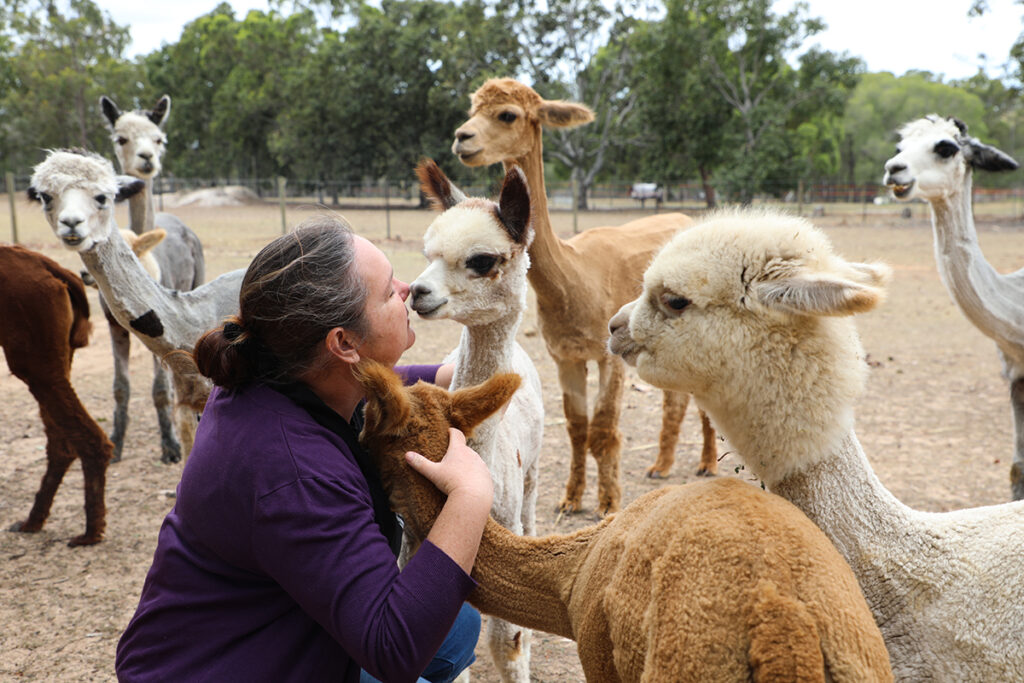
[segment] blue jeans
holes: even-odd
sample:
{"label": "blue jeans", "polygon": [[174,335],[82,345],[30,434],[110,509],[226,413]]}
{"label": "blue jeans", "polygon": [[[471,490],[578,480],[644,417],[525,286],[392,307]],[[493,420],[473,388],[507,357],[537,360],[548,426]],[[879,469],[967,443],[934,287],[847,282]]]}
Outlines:
{"label": "blue jeans", "polygon": [[[467,603],[464,603],[454,623],[435,656],[423,672],[417,683],[450,683],[475,660],[475,649],[479,636],[481,625],[481,618],[479,612]],[[381,683],[363,670],[360,679],[360,683]]]}

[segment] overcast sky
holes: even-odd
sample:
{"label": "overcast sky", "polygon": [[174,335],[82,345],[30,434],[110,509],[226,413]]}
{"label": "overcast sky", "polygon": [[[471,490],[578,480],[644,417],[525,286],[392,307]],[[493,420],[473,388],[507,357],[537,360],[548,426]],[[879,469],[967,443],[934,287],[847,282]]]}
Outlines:
{"label": "overcast sky", "polygon": [[[999,67],[1007,60],[1010,47],[1021,32],[1024,9],[1012,0],[987,0],[991,10],[982,18],[967,19],[967,13],[971,0],[809,0],[811,16],[823,17],[829,28],[810,41],[834,52],[846,51],[865,60],[869,71],[890,71],[899,76],[911,69],[928,70],[951,79],[972,76],[983,63],[991,77],[1003,76]],[[177,42],[184,24],[214,8],[216,0],[172,0],[168,2],[142,2],[138,0],[98,0],[99,5],[110,12],[116,23],[131,26],[133,39],[129,56],[157,49],[162,42]],[[239,19],[250,9],[267,10],[267,0],[230,0]],[[781,11],[790,8],[795,0],[776,0],[775,9]],[[979,54],[986,54],[987,62],[980,59]]]}

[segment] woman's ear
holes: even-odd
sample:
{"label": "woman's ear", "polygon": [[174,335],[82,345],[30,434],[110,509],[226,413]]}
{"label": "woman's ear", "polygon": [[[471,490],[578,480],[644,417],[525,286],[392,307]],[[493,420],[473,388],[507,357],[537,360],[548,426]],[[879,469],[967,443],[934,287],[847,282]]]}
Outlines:
{"label": "woman's ear", "polygon": [[325,348],[330,355],[338,359],[351,364],[357,363],[361,358],[357,350],[363,341],[358,338],[350,331],[340,327],[334,327],[327,334],[324,342]]}

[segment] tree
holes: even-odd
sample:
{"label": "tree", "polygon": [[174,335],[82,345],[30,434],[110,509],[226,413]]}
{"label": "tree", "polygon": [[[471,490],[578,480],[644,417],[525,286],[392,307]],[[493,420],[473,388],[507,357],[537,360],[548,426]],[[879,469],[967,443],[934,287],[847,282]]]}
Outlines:
{"label": "tree", "polygon": [[54,3],[30,6],[20,11],[14,6],[8,8],[5,20],[7,29],[0,39],[4,65],[0,75],[6,87],[0,99],[3,122],[0,137],[0,154],[9,168],[24,168],[38,161],[39,149],[75,146],[96,149],[109,148],[108,136],[98,104],[99,95],[106,94],[126,102],[135,102],[146,86],[144,76],[138,66],[126,60],[123,55],[129,41],[129,29],[118,25],[91,0],[71,0],[67,14],[62,14]]}

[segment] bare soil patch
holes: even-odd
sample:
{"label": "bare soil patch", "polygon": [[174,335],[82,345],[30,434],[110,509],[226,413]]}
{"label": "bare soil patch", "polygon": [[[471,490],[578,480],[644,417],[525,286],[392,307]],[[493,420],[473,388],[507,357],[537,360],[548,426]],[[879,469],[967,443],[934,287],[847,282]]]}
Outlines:
{"label": "bare soil patch", "polygon": [[[885,306],[859,318],[859,328],[872,367],[866,393],[857,407],[857,433],[882,481],[906,504],[936,511],[1006,502],[1013,435],[1007,388],[993,344],[970,325],[952,304],[935,271],[930,227],[919,210],[911,220],[857,215],[818,219],[842,254],[851,259],[887,261],[896,271]],[[108,469],[106,541],[93,547],[72,549],[65,542],[84,528],[81,472],[73,466],[59,491],[45,529],[34,536],[0,531],[0,680],[89,681],[112,680],[115,643],[134,610],[164,515],[170,510],[182,465],[160,465],[157,426],[149,395],[152,372],[148,353],[136,342],[131,353],[133,393],[124,459]],[[0,529],[26,516],[45,466],[45,441],[36,403],[0,358]],[[519,337],[536,364],[545,388],[546,420],[538,517],[540,533],[566,532],[595,521],[596,471],[590,462],[584,513],[555,520],[568,469],[569,448],[554,364],[545,351],[532,306]],[[686,417],[672,477],[659,482],[643,477],[656,452],[661,394],[629,372],[621,429],[624,435],[622,478],[625,504],[654,487],[692,482],[700,450],[700,426],[695,411]],[[247,264],[262,245],[280,233],[280,210],[275,204],[225,207],[182,206],[172,210],[203,238],[210,277]],[[424,211],[343,211],[358,232],[377,241],[393,261],[398,276],[409,281],[423,268],[420,236],[433,215]],[[113,407],[110,342],[94,291],[91,296],[95,329],[90,346],[76,353],[72,381],[87,408],[108,430]],[[536,633],[533,650],[533,678],[538,681],[583,680],[573,642]],[[979,226],[982,247],[996,268],[1005,272],[1024,265],[1024,235],[1018,222],[991,220]],[[78,256],[59,247],[36,207],[18,202],[20,241],[77,272],[81,267]],[[458,342],[457,324],[412,320],[419,340],[406,356],[409,362],[436,362]],[[640,213],[581,214],[580,228],[625,222]],[[722,476],[750,478],[725,442],[720,444]],[[482,682],[498,681],[484,648],[480,647],[472,679]],[[316,209],[310,205],[290,205],[287,224],[291,226]],[[568,235],[573,227],[570,214],[555,214],[556,228]],[[0,217],[0,236],[8,240],[9,218]],[[127,225],[126,209],[119,208],[119,223]]]}

